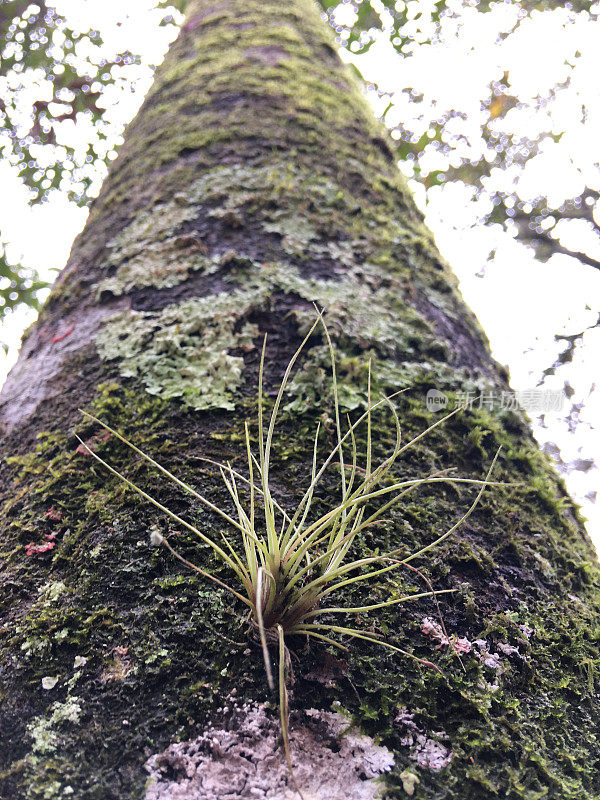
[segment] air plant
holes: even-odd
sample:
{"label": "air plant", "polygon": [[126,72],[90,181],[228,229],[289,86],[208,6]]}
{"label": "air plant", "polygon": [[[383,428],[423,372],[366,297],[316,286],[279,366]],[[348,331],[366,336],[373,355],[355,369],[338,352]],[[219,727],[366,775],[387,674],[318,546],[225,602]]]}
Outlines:
{"label": "air plant", "polygon": [[[264,422],[263,378],[267,336],[263,342],[258,383],[258,457],[253,453],[248,422],[245,426],[247,475],[212,459],[202,459],[217,467],[235,507],[235,517],[184,482],[112,428],[86,411],[81,413],[110,432],[180,488],[221,517],[232,531],[213,539],[155,499],[107,463],[82,442],[86,451],[117,477],[178,524],[186,528],[207,545],[230,570],[232,578],[228,583],[182,557],[165,537],[155,531],[150,538],[154,544],[162,544],[180,561],[237,598],[249,610],[249,619],[260,640],[269,688],[275,690],[269,645],[278,644],[279,661],[278,680],[282,739],[287,762],[295,784],[290,757],[286,664],[289,658],[285,637],[299,634],[343,650],[349,649],[337,639],[339,635],[364,640],[409,657],[437,670],[436,666],[400,648],[373,632],[329,621],[337,615],[356,615],[428,596],[435,596],[454,590],[427,591],[354,607],[329,605],[329,596],[353,584],[371,585],[381,575],[406,567],[445,540],[471,516],[490,480],[497,453],[484,480],[452,477],[447,471],[393,482],[388,476],[400,456],[421,439],[458,412],[454,410],[403,445],[399,419],[392,400],[395,395],[371,401],[371,369],[369,364],[367,408],[357,420],[342,428],[334,352],[330,334],[320,311],[316,320],[287,365],[267,426]],[[275,429],[281,405],[294,365],[317,325],[321,324],[329,347],[332,377],[336,443],[320,466],[317,458],[320,430],[318,423],[314,439],[311,479],[294,511],[286,511],[273,495],[270,476],[271,455],[276,436]],[[480,489],[467,511],[448,530],[406,557],[401,547],[381,555],[352,556],[357,537],[419,486],[450,482],[477,485]],[[396,440],[393,450],[379,465],[372,464],[372,414],[379,408],[388,408],[394,421]],[[338,501],[318,517],[313,512],[314,491],[329,468],[339,469],[340,493]],[[356,430],[366,424],[366,462],[363,468],[358,465]],[[350,451],[350,458],[345,460],[345,448]]]}

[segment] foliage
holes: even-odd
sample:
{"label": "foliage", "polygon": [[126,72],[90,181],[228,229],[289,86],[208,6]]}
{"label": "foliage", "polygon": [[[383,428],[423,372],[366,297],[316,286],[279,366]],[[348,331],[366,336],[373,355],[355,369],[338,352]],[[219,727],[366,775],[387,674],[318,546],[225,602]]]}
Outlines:
{"label": "foliage", "polygon": [[[561,76],[534,96],[523,98],[512,88],[510,70],[500,62],[481,100],[480,126],[469,125],[468,115],[460,109],[444,107],[444,100],[407,84],[402,101],[375,86],[381,97],[382,116],[398,142],[397,151],[401,161],[412,163],[413,177],[428,190],[448,182],[459,182],[473,188],[480,210],[480,223],[505,225],[517,239],[534,248],[535,255],[544,262],[556,252],[574,257],[586,265],[600,269],[600,261],[592,253],[600,241],[600,227],[594,215],[600,195],[599,166],[578,175],[580,187],[576,194],[551,199],[542,191],[534,196],[520,178],[537,157],[560,143],[566,131],[557,129],[551,108],[569,98],[575,112],[580,108],[580,124],[593,124],[586,107],[587,100],[576,80],[577,68],[582,56],[575,39],[566,54]],[[354,19],[344,14],[345,23],[339,24],[339,2],[321,1],[342,45],[358,55],[366,53],[377,40],[388,42],[405,60],[451,41],[468,25],[474,14],[496,14],[496,40],[490,44],[496,48],[513,40],[516,48],[525,26],[541,22],[541,13],[558,13],[564,29],[572,28],[583,19],[598,21],[599,3],[586,0],[568,3],[551,0],[523,0],[511,3],[440,0],[433,2],[382,0],[356,3]],[[586,226],[589,242],[581,250],[560,241],[573,219]],[[540,120],[535,132],[522,112],[535,112]],[[394,106],[401,101],[404,113],[399,120],[394,113]],[[507,174],[506,180],[497,181],[499,170]],[[474,52],[478,42],[465,42]],[[573,226],[568,232],[582,230]]]}
{"label": "foliage", "polygon": [[[128,51],[111,53],[98,31],[84,26],[80,20],[71,21],[57,12],[56,2],[13,0],[0,1],[0,45],[2,49],[2,70],[0,76],[0,112],[4,128],[0,143],[1,156],[12,165],[31,192],[31,202],[40,202],[53,190],[65,191],[77,204],[84,205],[90,200],[89,189],[93,180],[93,163],[115,157],[104,117],[106,109],[104,94],[108,86],[129,85],[135,73],[127,68],[140,63],[141,56]],[[86,118],[90,125],[87,146],[83,149],[69,142],[67,123],[77,124]],[[165,12],[157,18],[160,24],[172,22],[172,14]]]}
{"label": "foliage", "polygon": [[[111,50],[98,31],[59,13],[57,0],[0,0],[0,46],[3,60],[0,75],[0,155],[13,167],[30,191],[31,202],[41,202],[53,191],[66,192],[78,205],[86,205],[96,191],[108,161],[115,157],[120,131],[106,112],[115,89],[123,91],[140,77],[141,53]],[[404,87],[401,99],[371,85],[371,92],[379,93],[381,114],[397,142],[397,155],[427,191],[451,182],[472,188],[481,222],[503,225],[544,260],[556,253],[571,255],[590,267],[599,267],[592,242],[600,240],[600,229],[594,215],[599,197],[600,183],[593,175],[580,174],[581,192],[555,201],[542,194],[533,197],[520,179],[528,165],[564,137],[549,118],[536,133],[523,134],[519,112],[529,109],[542,110],[571,92],[577,101],[581,94],[572,81],[581,54],[576,49],[567,55],[561,79],[538,95],[522,100],[511,86],[511,74],[500,66],[481,100],[480,126],[470,125],[462,109],[445,108],[413,86]],[[562,14],[566,27],[583,18],[598,20],[598,3],[580,0],[565,4],[556,0],[525,0],[509,3],[447,0],[425,3],[415,0],[358,0],[354,3],[320,0],[323,12],[336,32],[338,43],[356,56],[351,59],[355,69],[376,41],[383,39],[404,59],[413,58],[453,36],[476,15],[499,15],[496,45],[518,36],[524,26],[544,14]],[[35,292],[42,284],[28,286],[18,265],[11,267],[2,258],[0,266],[10,285],[0,286],[0,316],[17,303],[35,304]],[[176,25],[186,1],[150,0],[157,25]],[[563,235],[570,223],[585,227],[589,242],[582,250],[570,245]],[[399,119],[393,110],[398,103],[410,111]],[[79,132],[79,143],[72,138],[74,128]],[[585,97],[580,97],[585,118]],[[508,178],[496,180],[500,171]]]}
{"label": "foliage", "polygon": [[[135,69],[141,62],[140,55],[129,51],[111,52],[99,33],[79,19],[69,20],[57,10],[59,4],[53,0],[31,3],[26,0],[0,0],[0,159],[10,166],[28,189],[30,203],[42,203],[54,190],[66,193],[72,201],[81,206],[86,206],[97,189],[99,167],[103,171],[107,162],[115,157],[119,131],[106,120],[106,89],[126,91],[139,77]],[[23,303],[37,308],[36,293],[49,284],[38,279],[34,272],[7,260],[4,249],[0,247],[0,320],[9,309]],[[156,14],[157,24],[171,25],[178,1]]]}
{"label": "foliage", "polygon": [[38,308],[37,292],[41,289],[49,287],[47,283],[40,280],[29,271],[17,264],[12,264],[7,258],[4,244],[0,240],[0,318],[5,315],[7,311],[11,310],[20,304],[24,304],[34,308]]}

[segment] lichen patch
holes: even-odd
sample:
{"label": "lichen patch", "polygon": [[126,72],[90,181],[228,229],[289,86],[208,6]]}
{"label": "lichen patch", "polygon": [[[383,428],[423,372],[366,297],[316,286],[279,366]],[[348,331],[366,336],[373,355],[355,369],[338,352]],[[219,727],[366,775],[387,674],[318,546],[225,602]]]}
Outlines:
{"label": "lichen patch", "polygon": [[[290,780],[288,769],[279,745],[280,732],[277,720],[260,703],[233,706],[233,715],[225,722],[208,728],[194,740],[170,745],[164,752],[153,756],[145,763],[149,776],[145,800],[221,800],[226,797],[230,800],[295,800],[298,795]],[[378,777],[392,768],[394,761],[392,754],[368,737],[349,727],[348,722],[341,714],[310,709],[291,725],[292,762],[296,779],[306,800],[374,800],[381,797],[382,785]]]}
{"label": "lichen patch", "polygon": [[453,757],[452,750],[439,740],[448,738],[442,731],[428,734],[420,728],[414,719],[415,715],[403,707],[399,709],[394,722],[404,733],[401,744],[410,749],[409,757],[421,767],[430,769],[437,772],[450,764]]}
{"label": "lichen patch", "polygon": [[182,203],[177,199],[165,203],[157,204],[154,208],[142,212],[138,215],[118,234],[107,244],[112,253],[108,263],[116,265],[143,252],[148,246],[167,239],[186,220],[193,218],[195,212],[194,208]]}
{"label": "lichen patch", "polygon": [[217,260],[206,257],[200,246],[192,241],[185,242],[183,236],[175,239],[149,245],[146,249],[129,260],[120,267],[116,276],[102,281],[97,285],[97,293],[100,298],[105,292],[117,296],[130,292],[133,289],[150,285],[156,288],[171,288],[186,280],[194,271],[207,275],[216,272],[220,266]]}
{"label": "lichen patch", "polygon": [[178,305],[171,305],[158,313],[129,311],[113,317],[94,340],[101,356],[108,360],[118,359],[120,372],[123,377],[140,377],[149,393],[166,398],[180,398],[190,407],[196,410],[212,408],[233,409],[233,393],[241,383],[243,360],[241,356],[230,354],[231,350],[245,350],[254,346],[252,340],[257,334],[256,326],[242,322],[243,317],[257,302],[255,296],[233,292],[205,298],[192,298]]}
{"label": "lichen patch", "polygon": [[52,704],[48,715],[39,717],[33,720],[28,727],[28,732],[32,740],[32,753],[39,755],[46,755],[54,751],[60,744],[60,735],[59,730],[62,726],[79,724],[81,709],[80,699],[76,697],[70,697],[63,703],[57,702]]}
{"label": "lichen patch", "polygon": [[118,296],[140,287],[151,286],[158,288],[170,288],[186,280],[192,272],[200,271],[209,275],[218,269],[218,262],[206,256],[206,248],[194,236],[176,235],[183,222],[193,219],[197,212],[197,206],[187,204],[187,199],[179,197],[174,200],[154,207],[139,214],[113,239],[108,243],[109,255],[103,267],[117,273],[103,280],[96,287],[96,294],[100,298],[106,293]]}

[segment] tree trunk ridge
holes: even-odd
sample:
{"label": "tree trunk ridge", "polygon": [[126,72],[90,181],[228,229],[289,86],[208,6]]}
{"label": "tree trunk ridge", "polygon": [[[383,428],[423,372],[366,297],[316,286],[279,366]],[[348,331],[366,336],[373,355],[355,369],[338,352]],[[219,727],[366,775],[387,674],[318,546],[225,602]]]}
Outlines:
{"label": "tree trunk ridge", "polygon": [[[248,419],[256,442],[257,375],[263,336],[267,333],[266,394],[269,405],[290,358],[315,318],[314,304],[325,309],[336,349],[341,404],[353,416],[367,404],[369,359],[376,393],[408,389],[396,402],[406,440],[436,421],[424,402],[429,388],[445,393],[451,408],[463,393],[497,397],[509,387],[472,313],[466,308],[398,169],[386,133],[371,112],[312,1],[191,0],[183,26],[122,146],[65,268],[0,395],[2,592],[0,603],[0,798],[51,798],[284,797],[285,771],[225,785],[183,790],[183,766],[195,758],[187,743],[218,725],[230,736],[262,726],[263,764],[279,758],[259,649],[243,621],[243,608],[148,542],[153,524],[167,535],[169,522],[87,457],[73,434],[165,504],[216,538],[221,523],[162,480],[128,449],[82,419],[78,407],[88,409],[214,501],[228,506],[220,475],[203,458],[245,463],[244,421]],[[593,551],[572,503],[518,410],[474,404],[409,449],[396,475],[418,477],[455,466],[460,477],[483,478],[497,447],[503,446],[494,478],[520,485],[489,488],[469,522],[417,564],[438,588],[460,590],[439,599],[450,645],[429,598],[362,616],[361,624],[440,667],[440,675],[362,641],[342,658],[296,642],[292,729],[309,754],[298,770],[308,782],[324,747],[334,772],[332,703],[340,704],[378,744],[339,744],[348,778],[342,797],[375,797],[374,775],[389,768],[384,796],[481,800],[496,796],[523,800],[600,798],[598,569]],[[319,418],[325,427],[320,457],[335,443],[327,346],[317,332],[298,362],[276,430],[272,484],[280,503],[292,510],[310,479],[314,429]],[[359,543],[363,552],[418,549],[450,527],[471,504],[474,490],[446,486],[414,493]],[[338,603],[355,607],[424,585],[411,573],[348,591]],[[172,534],[183,555],[227,581],[227,570],[184,533]],[[394,448],[393,419],[384,412],[374,417],[374,449],[380,461]],[[335,505],[338,488],[333,472],[317,493],[322,509]],[[307,725],[303,711],[317,707],[322,730]]]}

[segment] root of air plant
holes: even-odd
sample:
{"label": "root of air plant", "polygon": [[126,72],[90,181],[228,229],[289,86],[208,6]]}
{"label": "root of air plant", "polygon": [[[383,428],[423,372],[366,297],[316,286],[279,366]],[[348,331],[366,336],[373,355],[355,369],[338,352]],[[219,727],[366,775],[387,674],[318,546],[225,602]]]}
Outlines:
{"label": "root of air plant", "polygon": [[[230,570],[232,578],[228,584],[182,557],[162,534],[152,533],[152,544],[162,544],[181,562],[236,597],[247,608],[261,644],[268,684],[273,692],[275,684],[268,644],[277,644],[279,697],[283,749],[294,785],[301,795],[293,774],[290,751],[286,665],[289,660],[285,637],[300,634],[341,650],[349,649],[336,638],[340,636],[360,639],[389,649],[437,670],[436,666],[388,642],[377,633],[319,620],[336,615],[357,615],[423,597],[432,597],[455,590],[426,591],[357,607],[328,605],[329,596],[348,586],[362,583],[368,586],[377,577],[404,567],[419,572],[409,563],[436,547],[462,525],[473,512],[488,484],[499,450],[495,456],[484,480],[450,477],[446,471],[400,481],[390,481],[389,473],[401,454],[458,411],[448,414],[403,445],[399,420],[390,396],[372,403],[370,363],[369,368],[367,410],[343,432],[341,421],[333,344],[321,312],[288,364],[266,428],[264,422],[263,381],[266,335],[261,354],[258,391],[258,457],[252,452],[249,429],[245,423],[247,475],[233,469],[231,465],[203,458],[218,469],[235,506],[236,518],[185,483],[109,426],[84,410],[83,414],[119,439],[176,485],[221,517],[232,531],[220,534],[220,540],[210,538],[113,468],[82,442],[86,451],[117,477],[179,525],[188,529],[213,551]],[[321,465],[317,461],[320,426],[316,428],[310,482],[294,511],[288,513],[272,494],[270,479],[271,453],[280,406],[296,360],[317,326],[321,324],[329,349],[332,374],[336,443]],[[437,483],[469,484],[479,486],[475,499],[458,521],[433,541],[407,556],[401,557],[402,548],[379,555],[356,558],[351,555],[357,536],[416,488]],[[372,461],[372,413],[383,406],[390,410],[395,424],[396,442],[391,454],[375,467]],[[337,504],[315,519],[312,513],[314,491],[328,468],[339,470],[340,494]],[[359,468],[355,433],[359,425],[366,425],[366,464]],[[345,448],[350,451],[350,458],[345,461]],[[368,511],[378,502],[376,510]]]}

